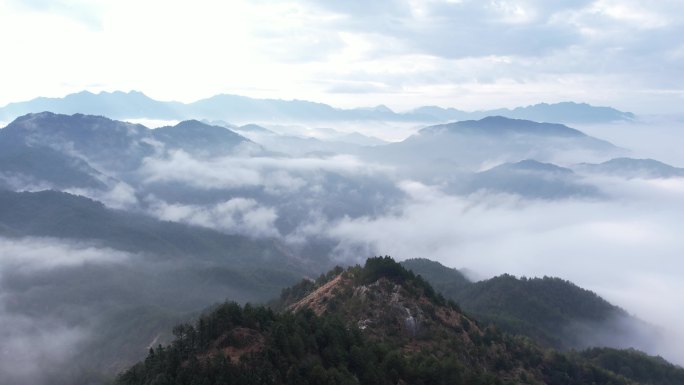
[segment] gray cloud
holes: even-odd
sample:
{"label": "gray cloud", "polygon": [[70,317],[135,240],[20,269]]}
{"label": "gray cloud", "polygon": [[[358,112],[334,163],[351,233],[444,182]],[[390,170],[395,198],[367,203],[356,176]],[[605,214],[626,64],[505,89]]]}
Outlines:
{"label": "gray cloud", "polygon": [[0,302],[0,322],[3,326],[0,332],[0,338],[3,342],[0,346],[0,375],[5,383],[18,385],[47,384],[54,380],[54,374],[62,372],[60,368],[67,367],[77,353],[80,346],[88,336],[88,332],[80,327],[69,326],[58,321],[49,319],[45,320],[8,313]]}
{"label": "gray cloud", "polygon": [[[81,351],[83,345],[90,337],[90,328],[87,324],[70,322],[53,314],[45,307],[39,312],[28,311],[34,303],[21,303],[21,298],[30,299],[32,291],[41,292],[40,283],[23,284],[24,288],[21,294],[5,286],[5,280],[9,278],[16,280],[66,268],[75,268],[87,265],[121,264],[130,261],[130,254],[106,248],[99,248],[88,244],[50,238],[10,238],[0,237],[0,286],[2,290],[0,297],[0,341],[0,377],[4,383],[23,385],[56,383],[56,374],[63,381],[66,367],[73,367],[73,361]],[[67,311],[68,317],[74,318],[78,316]]]}
{"label": "gray cloud", "polygon": [[361,259],[373,254],[388,254],[399,259],[424,257],[437,260],[449,266],[470,269],[485,277],[506,273],[530,276],[559,276],[594,291],[645,320],[666,328],[669,342],[662,341],[653,352],[680,363],[684,362],[684,342],[681,325],[684,320],[684,304],[677,294],[684,290],[680,279],[684,266],[681,261],[684,244],[678,230],[683,226],[684,210],[679,202],[684,191],[684,179],[657,180],[633,180],[606,179],[593,181],[615,198],[611,201],[573,200],[562,202],[530,201],[507,195],[478,194],[467,197],[446,196],[435,188],[415,182],[405,182],[401,186],[412,198],[409,202],[382,216],[345,219],[331,223],[317,223],[305,230],[312,234],[317,230],[339,240],[338,257],[344,259]]}
{"label": "gray cloud", "polygon": [[120,263],[128,261],[129,254],[111,249],[101,248],[88,244],[50,238],[21,238],[17,239],[0,237],[0,266],[26,272],[82,265],[88,263]]}

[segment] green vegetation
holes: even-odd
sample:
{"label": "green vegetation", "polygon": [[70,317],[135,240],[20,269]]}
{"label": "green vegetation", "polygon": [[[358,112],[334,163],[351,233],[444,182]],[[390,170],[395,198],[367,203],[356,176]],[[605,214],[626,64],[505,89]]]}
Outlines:
{"label": "green vegetation", "polygon": [[[194,325],[182,324],[174,328],[175,340],[169,346],[152,349],[146,359],[120,375],[117,381],[118,385],[177,384],[511,384],[630,384],[627,380],[579,357],[541,350],[524,338],[502,334],[492,327],[483,329],[452,305],[443,303],[427,283],[389,258],[371,258],[364,267],[357,266],[330,274],[283,292],[281,305],[295,310],[278,313],[265,307],[227,303],[200,317]],[[307,302],[286,302],[304,298]]]}
{"label": "green vegetation", "polygon": [[673,365],[660,357],[654,357],[632,349],[623,350],[619,350],[607,348],[593,348],[580,353],[581,357],[596,365],[619,374],[634,381],[656,385],[677,385],[684,384],[684,369],[678,366]]}
{"label": "green vegetation", "polygon": [[493,323],[506,332],[528,336],[543,346],[564,349],[582,347],[582,340],[588,329],[602,327],[619,318],[632,322],[624,322],[625,327],[647,327],[636,320],[631,320],[625,311],[611,304],[592,292],[581,288],[568,281],[557,278],[546,277],[540,278],[519,278],[506,274],[478,282],[471,283],[457,270],[448,268],[436,262],[423,259],[403,261],[403,265],[422,275],[446,297],[456,302],[467,312],[484,324]]}

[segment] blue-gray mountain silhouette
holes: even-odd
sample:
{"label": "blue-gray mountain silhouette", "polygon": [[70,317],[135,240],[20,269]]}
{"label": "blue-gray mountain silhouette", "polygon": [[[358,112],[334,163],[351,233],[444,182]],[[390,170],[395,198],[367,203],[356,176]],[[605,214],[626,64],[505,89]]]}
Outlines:
{"label": "blue-gray mountain silhouette", "polygon": [[459,120],[476,119],[495,115],[539,121],[571,123],[602,123],[614,121],[629,121],[635,118],[632,113],[619,111],[609,107],[597,107],[582,103],[567,102],[554,104],[540,104],[512,109],[501,109],[471,112],[433,106],[421,107],[411,111],[398,113],[383,105],[369,108],[339,109],[326,104],[300,100],[258,99],[235,95],[220,94],[191,103],[170,102],[155,100],[138,91],[124,92],[119,91],[94,93],[83,91],[60,98],[49,98],[41,97],[28,101],[11,103],[0,109],[0,120],[9,121],[17,117],[31,112],[44,111],[67,114],[81,113],[95,115],[102,115],[117,119],[147,118],[152,119],[181,120],[194,119],[223,120],[234,123],[251,122],[271,122],[353,121],[370,121],[443,122]]}

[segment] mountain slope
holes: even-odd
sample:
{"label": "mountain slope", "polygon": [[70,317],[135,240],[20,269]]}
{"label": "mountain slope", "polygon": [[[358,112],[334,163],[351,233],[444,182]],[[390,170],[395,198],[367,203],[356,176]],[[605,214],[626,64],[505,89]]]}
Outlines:
{"label": "mountain slope", "polygon": [[599,190],[594,186],[584,183],[580,179],[572,170],[547,163],[538,162],[534,160],[527,159],[514,163],[505,163],[484,171],[454,180],[447,187],[447,191],[459,193],[471,193],[479,191],[514,194],[527,198],[548,199],[558,199],[582,197],[600,197]]}
{"label": "mountain slope", "polygon": [[[288,261],[287,256],[269,240],[252,240],[242,236],[226,234],[211,230],[172,222],[165,222],[146,216],[108,209],[98,202],[82,197],[54,191],[43,191],[32,193],[0,192],[0,223],[8,226],[10,236],[45,236],[81,240],[96,241],[105,246],[132,252],[145,252],[163,256],[167,258],[192,256],[214,260],[221,259],[225,262],[229,261],[236,266],[247,265],[257,266],[266,261],[275,262]],[[242,257],[249,254],[249,258]]]}
{"label": "mountain slope", "polygon": [[[208,125],[197,121],[184,121],[175,125],[152,130],[142,125],[118,121],[99,116],[77,114],[65,115],[43,112],[21,116],[0,131],[0,149],[7,148],[12,150],[0,157],[0,171],[11,170],[12,159],[6,159],[9,155],[24,160],[19,171],[28,176],[40,180],[46,179],[56,185],[65,184],[78,184],[72,181],[77,178],[75,171],[92,176],[101,172],[119,176],[137,169],[144,158],[169,150],[182,150],[196,156],[223,156],[232,154],[242,148],[256,152],[262,151],[258,145],[226,128]],[[96,182],[86,180],[88,176],[80,175],[78,182],[82,185],[92,185]],[[60,174],[71,180],[57,180]],[[48,155],[57,160],[51,162]]]}
{"label": "mountain slope", "polygon": [[103,181],[105,177],[82,159],[48,148],[40,148],[19,144],[5,144],[0,140],[0,180],[6,183],[8,189],[17,190],[62,189],[76,188],[97,189],[103,189],[107,186]]}
{"label": "mountain slope", "polygon": [[[0,272],[0,290],[3,294],[1,319],[35,319],[45,323],[46,333],[64,328],[79,330],[79,345],[67,352],[72,355],[68,366],[55,368],[49,383],[70,384],[95,376],[99,378],[109,377],[143,357],[150,342],[168,342],[169,329],[172,325],[227,297],[242,303],[250,301],[263,302],[277,295],[282,288],[322,268],[319,261],[303,261],[294,257],[277,241],[266,239],[258,240],[170,222],[164,222],[140,215],[105,208],[102,204],[85,198],[55,191],[32,193],[0,192],[0,247],[4,256]],[[19,339],[33,334],[30,329],[18,328],[11,332]]]}
{"label": "mountain slope", "polygon": [[100,116],[76,114],[72,115],[64,115],[47,112],[27,114],[16,119],[0,131],[0,142],[8,144],[30,146],[34,148],[49,148],[70,155],[86,159],[90,165],[101,171],[105,171],[104,166],[108,169],[114,171],[128,170],[138,166],[141,159],[154,153],[154,149],[152,145],[142,140],[149,136],[148,129],[141,125],[116,121]]}
{"label": "mountain slope", "polygon": [[173,330],[177,338],[172,345],[151,350],[147,359],[121,375],[118,384],[191,383],[280,384],[503,384],[510,383],[547,384],[629,384],[627,380],[591,364],[552,352],[545,352],[524,341],[502,334],[491,328],[482,328],[453,305],[446,303],[430,286],[389,258],[371,258],[364,267],[351,268],[339,274],[331,274],[318,281],[283,313],[276,313],[264,308],[226,304],[200,318],[195,325],[179,325]]}
{"label": "mountain slope", "polygon": [[585,163],[577,165],[575,168],[580,171],[626,178],[642,178],[646,179],[663,178],[684,177],[684,168],[679,168],[651,159],[617,158],[598,164],[593,164]]}
{"label": "mountain slope", "polygon": [[634,381],[646,383],[666,385],[678,385],[684,383],[684,369],[678,366],[672,364],[660,357],[649,356],[641,352],[629,349],[625,350],[618,350],[606,348],[595,348],[581,352],[580,355],[585,359],[594,364],[619,374]]}
{"label": "mountain slope", "polygon": [[376,147],[363,153],[366,158],[393,162],[428,173],[444,172],[458,170],[476,171],[491,163],[517,162],[526,159],[535,159],[540,162],[552,162],[576,158],[580,153],[585,157],[604,159],[613,154],[623,154],[623,150],[605,141],[586,135],[580,131],[560,124],[540,123],[497,116],[484,118],[477,121],[464,121],[427,127],[401,142]]}
{"label": "mountain slope", "polygon": [[244,146],[251,144],[254,150],[258,150],[257,146],[248,139],[224,127],[210,125],[194,120],[189,120],[181,122],[174,126],[167,126],[158,128],[151,131],[151,136],[155,139],[165,144],[167,149],[178,149],[197,156],[204,156],[209,157],[230,155],[240,144]]}
{"label": "mountain slope", "polygon": [[610,346],[620,348],[635,347],[650,351],[660,337],[659,331],[639,320],[590,291],[581,288],[568,281],[557,278],[517,278],[510,275],[504,275],[473,283],[465,281],[461,273],[435,262],[424,260],[409,260],[401,263],[433,284],[446,297],[457,302],[461,307],[481,322],[494,324],[507,332],[528,336],[541,345],[560,349],[583,348],[594,346]]}

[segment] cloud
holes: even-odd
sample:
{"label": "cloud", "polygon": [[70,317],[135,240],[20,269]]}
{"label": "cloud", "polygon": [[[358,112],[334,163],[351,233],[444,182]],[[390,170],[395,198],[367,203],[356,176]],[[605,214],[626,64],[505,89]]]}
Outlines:
{"label": "cloud", "polygon": [[[606,180],[599,185],[613,196],[613,200],[528,201],[513,196],[481,194],[462,197],[444,195],[438,189],[415,182],[405,182],[401,186],[411,198],[407,203],[396,207],[385,215],[327,222],[319,221],[304,229],[307,234],[323,234],[338,241],[336,252],[339,259],[359,261],[371,255],[387,254],[399,259],[426,257],[456,268],[466,268],[486,277],[507,273],[530,276],[559,276],[591,290],[649,322],[666,328],[668,336],[684,336],[680,325],[684,318],[684,303],[678,294],[684,290],[680,278],[684,268],[681,257],[684,252],[684,241],[678,231],[684,224],[684,209],[680,203],[684,179],[676,180]],[[680,363],[684,362],[684,340],[678,339],[664,344],[652,351]],[[653,303],[655,297],[663,300]]]}
{"label": "cloud", "polygon": [[46,384],[51,383],[55,379],[54,375],[69,365],[77,354],[79,347],[88,337],[88,332],[80,327],[69,326],[54,320],[23,316],[7,312],[0,298],[0,322],[3,326],[0,332],[0,338],[3,342],[0,346],[0,374],[4,382],[19,385]]}
{"label": "cloud", "polygon": [[0,266],[26,272],[54,269],[60,267],[69,267],[92,263],[121,263],[129,260],[130,254],[107,248],[100,248],[89,244],[51,238],[38,238],[34,237],[18,238],[12,238],[0,237]]}
{"label": "cloud", "polygon": [[151,214],[163,220],[181,222],[215,229],[231,233],[242,234],[252,237],[276,237],[280,235],[274,224],[278,217],[276,209],[269,207],[261,207],[254,199],[240,198],[234,198],[218,204],[207,206],[176,204],[171,204],[149,197],[148,202],[150,206],[149,210]]}
{"label": "cloud", "polygon": [[[438,1],[390,0],[370,3],[298,0],[250,2],[234,1],[229,3],[172,1],[164,3],[165,18],[154,17],[161,3],[125,1],[87,3],[68,1],[0,4],[0,33],[22,35],[21,42],[8,40],[6,50],[18,58],[0,76],[5,91],[3,103],[39,96],[55,96],[87,88],[94,90],[140,89],[157,98],[189,101],[220,93],[241,93],[249,96],[310,99],[351,107],[383,103],[396,108],[411,108],[423,104],[438,104],[465,109],[482,109],[572,99],[636,110],[679,112],[677,100],[662,95],[662,91],[680,92],[684,89],[681,36],[684,30],[681,1],[667,0],[647,4],[632,0],[542,1],[538,0]],[[60,58],[52,62],[48,72],[39,67],[45,56]],[[168,52],[181,51],[185,54],[168,61]],[[86,19],[95,20],[100,28],[89,28]],[[189,28],[176,28],[181,22]]]}
{"label": "cloud", "polygon": [[182,151],[174,151],[167,157],[153,157],[145,159],[139,172],[146,184],[169,182],[180,182],[196,188],[207,189],[229,189],[233,188],[263,186],[271,193],[277,193],[281,191],[291,192],[299,190],[310,182],[302,179],[302,175],[309,175],[320,172],[332,172],[347,175],[368,175],[389,170],[385,167],[366,164],[354,157],[346,155],[338,155],[325,158],[289,158],[253,157],[249,158],[235,157],[216,158],[208,160],[199,160]]}
{"label": "cloud", "polygon": [[[39,307],[41,311],[32,310],[40,300],[40,290],[52,291],[54,287],[36,277],[63,269],[76,268],[92,264],[105,265],[128,263],[131,259],[131,254],[107,248],[99,248],[88,244],[57,239],[29,237],[23,238],[12,238],[0,237],[0,321],[0,341],[0,377],[4,383],[26,385],[55,383],[56,379],[64,380],[67,376],[65,368],[71,368],[75,373],[74,363],[84,344],[91,337],[90,330],[83,322],[69,322],[64,318],[78,318],[72,308],[63,303]],[[58,313],[51,312],[50,306],[62,307]],[[63,296],[69,293],[58,293],[55,297],[64,300]],[[85,319],[95,319],[94,313]]]}
{"label": "cloud", "polygon": [[136,207],[139,203],[137,198],[135,188],[124,182],[116,182],[107,190],[100,190],[76,188],[63,190],[66,192],[71,194],[84,196],[101,202],[106,206],[115,209],[131,209]]}

